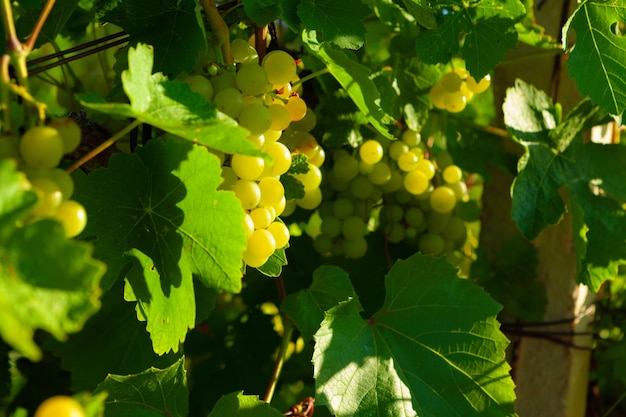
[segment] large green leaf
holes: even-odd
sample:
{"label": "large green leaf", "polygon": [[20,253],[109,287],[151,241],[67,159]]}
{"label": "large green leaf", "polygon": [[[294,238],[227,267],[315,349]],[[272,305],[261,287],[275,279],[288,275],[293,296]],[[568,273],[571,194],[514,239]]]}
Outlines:
{"label": "large green leaf", "polygon": [[24,190],[24,177],[16,172],[13,160],[2,160],[0,164],[0,314],[0,336],[17,351],[31,360],[41,359],[41,351],[32,338],[36,329],[44,329],[60,340],[65,340],[69,333],[79,332],[88,318],[99,309],[99,283],[106,266],[90,257],[93,249],[90,244],[66,238],[61,224],[52,220],[40,220],[21,227],[18,222],[37,199],[33,193]]}
{"label": "large green leaf", "polygon": [[514,387],[504,353],[508,341],[500,331],[495,317],[501,307],[480,288],[458,277],[453,267],[442,259],[418,254],[406,260],[397,262],[386,278],[386,295],[384,305],[368,320],[360,316],[360,305],[353,298],[328,311],[319,331],[315,335],[316,345],[313,359],[317,390],[316,402],[328,405],[334,415],[355,417],[379,415],[434,417],[451,415],[474,416],[513,416]]}
{"label": "large green leaf", "polygon": [[576,79],[576,84],[582,93],[589,96],[593,101],[612,114],[621,116],[626,107],[626,40],[623,33],[619,33],[620,25],[626,21],[626,3],[606,0],[582,1],[563,28],[563,45],[567,48],[569,32],[574,29],[576,42],[569,49],[568,67],[570,76]]}
{"label": "large green leaf", "polygon": [[437,3],[438,18],[441,23],[437,29],[424,31],[417,37],[417,54],[424,62],[432,64],[441,63],[449,63],[460,51],[469,71],[475,78],[480,79],[494,69],[497,64],[502,60],[508,51],[517,45],[517,32],[514,25],[526,15],[523,5],[517,0],[481,0],[473,2],[464,2],[456,0],[450,0]]}
{"label": "large green leaf", "polygon": [[145,43],[153,46],[156,52],[155,61],[155,70],[164,72],[169,75],[176,75],[193,67],[200,53],[207,50],[206,36],[199,9],[195,1],[189,0],[136,0],[132,1],[118,1],[116,7],[104,11],[99,17],[101,21],[113,23],[124,29],[130,36],[130,44]]}
{"label": "large green leaf", "polygon": [[222,396],[217,403],[208,417],[281,417],[283,415],[264,401],[260,400],[257,396],[245,395],[241,392],[237,392]]}
{"label": "large green leaf", "polygon": [[105,417],[126,416],[158,417],[165,416],[187,416],[188,408],[188,392],[183,358],[166,369],[150,368],[140,373],[126,376],[118,375],[109,375],[97,388],[93,393],[107,392],[108,396],[105,402]]}
{"label": "large green leaf", "polygon": [[309,30],[321,32],[321,39],[334,44],[345,49],[358,49],[364,44],[366,30],[362,21],[370,12],[369,8],[360,0],[344,0],[340,1],[332,0],[310,0],[301,2],[298,5],[297,13],[305,27]]}
{"label": "large green leaf", "polygon": [[[106,278],[105,286],[110,286],[132,258],[124,255],[135,249],[147,256],[141,260],[144,270],[154,268],[158,272],[165,303],[172,287],[178,288],[195,273],[206,287],[235,292],[241,289],[241,259],[246,243],[243,227],[243,209],[233,193],[216,190],[221,181],[219,160],[202,147],[180,140],[151,140],[147,146],[138,148],[136,154],[117,154],[110,159],[108,167],[91,172],[84,186],[76,196],[93,216],[83,235],[96,237],[96,254],[108,264],[110,270]],[[187,295],[190,300],[194,293],[185,285],[190,290]],[[142,292],[135,291],[135,296],[141,297]]]}
{"label": "large green leaf", "polygon": [[169,80],[161,73],[152,74],[153,62],[153,49],[140,43],[136,48],[130,48],[128,55],[129,69],[122,74],[123,87],[130,100],[130,105],[126,103],[110,103],[93,93],[82,94],[78,96],[83,106],[102,113],[133,118],[189,140],[229,153],[260,154],[253,144],[246,140],[249,131],[240,127],[231,119],[215,110],[215,105],[200,95],[192,92],[188,84],[175,80]]}
{"label": "large green leaf", "polygon": [[340,302],[354,296],[354,290],[347,274],[339,268],[332,266],[321,266],[313,273],[313,283],[309,288],[287,296],[283,301],[281,308],[294,322],[306,340],[312,340],[320,325],[324,318],[324,313],[331,308],[335,306]]}

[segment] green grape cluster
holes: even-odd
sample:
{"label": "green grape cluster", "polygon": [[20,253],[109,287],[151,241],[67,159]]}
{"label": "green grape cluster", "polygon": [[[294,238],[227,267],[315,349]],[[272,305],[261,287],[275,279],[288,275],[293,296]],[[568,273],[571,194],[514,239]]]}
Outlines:
{"label": "green grape cluster", "polygon": [[471,76],[467,70],[460,68],[454,68],[453,70],[446,73],[440,78],[439,82],[432,87],[429,94],[434,107],[456,113],[463,111],[474,95],[486,91],[490,85],[490,75],[486,76],[479,81],[477,81]]}
{"label": "green grape cluster", "polygon": [[[290,238],[289,230],[277,216],[293,210],[295,204],[308,209],[314,209],[321,200],[319,185],[321,181],[321,172],[318,167],[323,162],[324,154],[314,137],[307,133],[315,126],[315,117],[291,83],[298,80],[296,61],[286,51],[277,50],[269,52],[259,65],[257,51],[243,39],[236,39],[231,44],[235,65],[212,75],[192,75],[185,79],[192,90],[213,101],[219,110],[234,119],[250,132],[248,139],[259,150],[271,156],[271,163],[260,157],[238,154],[226,155],[215,152],[222,159],[222,178],[221,189],[233,191],[239,200],[245,212],[244,224],[247,238],[247,246],[243,256],[244,263],[251,267],[260,267],[265,264],[275,251],[286,246]],[[295,175],[304,186],[305,194],[302,199],[291,200],[288,207],[280,177],[290,169],[293,153],[303,153],[308,157],[309,172]]]}
{"label": "green grape cluster", "polygon": [[11,158],[18,161],[20,169],[26,176],[25,188],[34,191],[39,197],[38,203],[32,209],[27,220],[31,222],[47,218],[55,219],[62,224],[67,237],[71,238],[76,236],[84,230],[87,220],[86,211],[81,204],[71,199],[74,189],[74,184],[72,178],[65,170],[58,168],[63,155],[74,151],[79,145],[81,138],[81,129],[71,118],[63,118],[53,121],[49,126],[37,126],[29,128],[19,139],[12,136],[6,136],[0,137],[0,159]]}
{"label": "green grape cluster", "polygon": [[466,223],[456,214],[457,203],[469,199],[463,171],[454,165],[448,153],[441,153],[433,162],[429,157],[430,152],[422,142],[420,133],[406,129],[399,140],[391,142],[385,139],[372,139],[364,141],[353,153],[342,149],[334,153],[333,165],[324,172],[325,199],[317,211],[321,222],[314,234],[314,248],[324,256],[341,255],[351,258],[359,258],[367,254],[367,242],[365,236],[370,232],[381,232],[389,243],[403,242],[413,245],[423,253],[442,255],[455,252],[466,242]]}

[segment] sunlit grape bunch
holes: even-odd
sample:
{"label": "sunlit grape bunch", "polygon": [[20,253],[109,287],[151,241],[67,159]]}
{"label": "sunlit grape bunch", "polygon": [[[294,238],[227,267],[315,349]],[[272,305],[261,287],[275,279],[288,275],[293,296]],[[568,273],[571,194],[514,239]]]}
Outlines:
{"label": "sunlit grape bunch", "polygon": [[368,139],[352,152],[341,149],[334,155],[332,168],[324,173],[326,192],[324,201],[317,212],[321,220],[318,233],[314,233],[314,248],[324,256],[341,255],[350,258],[360,258],[367,253],[366,235],[371,232],[381,232],[389,243],[405,242],[411,244],[424,253],[442,255],[459,249],[466,241],[466,224],[456,214],[457,203],[468,199],[467,187],[463,179],[463,171],[453,164],[448,154],[442,153],[435,161],[429,160],[429,151],[423,144],[419,133],[409,129],[404,131],[400,139],[391,142],[383,138]]}
{"label": "sunlit grape bunch", "polygon": [[38,201],[29,214],[27,221],[32,222],[47,218],[55,219],[62,224],[67,237],[71,238],[76,236],[84,230],[87,220],[86,211],[81,204],[71,199],[74,189],[73,178],[64,170],[57,167],[64,155],[74,151],[78,146],[81,140],[81,129],[71,118],[62,118],[54,121],[49,126],[35,126],[28,129],[19,139],[12,136],[6,136],[0,137],[0,159],[11,158],[17,160],[21,171],[26,175],[27,181],[25,187],[35,192],[39,197]]}
{"label": "sunlit grape bunch", "polygon": [[235,66],[227,67],[221,72],[190,76],[185,79],[192,89],[215,103],[218,110],[234,119],[250,132],[248,139],[259,150],[272,157],[271,163],[260,157],[239,154],[222,155],[222,178],[221,189],[233,191],[239,200],[245,212],[244,224],[247,238],[247,246],[242,259],[249,267],[260,267],[265,264],[275,251],[286,246],[290,237],[288,227],[277,217],[284,212],[287,206],[284,187],[279,178],[291,168],[293,152],[305,154],[308,160],[308,173],[293,175],[304,184],[305,196],[290,205],[298,204],[304,208],[313,209],[322,201],[319,188],[321,173],[318,167],[323,162],[324,154],[314,137],[308,133],[315,124],[315,116],[291,84],[298,80],[296,60],[285,51],[277,50],[267,53],[259,65],[257,51],[243,39],[235,39],[231,44]]}
{"label": "sunlit grape bunch", "polygon": [[457,113],[463,111],[474,95],[486,91],[490,85],[490,77],[488,74],[478,82],[471,76],[467,70],[458,67],[446,73],[440,78],[439,82],[432,87],[430,91],[430,97],[431,101],[436,108],[446,110],[453,113]]}

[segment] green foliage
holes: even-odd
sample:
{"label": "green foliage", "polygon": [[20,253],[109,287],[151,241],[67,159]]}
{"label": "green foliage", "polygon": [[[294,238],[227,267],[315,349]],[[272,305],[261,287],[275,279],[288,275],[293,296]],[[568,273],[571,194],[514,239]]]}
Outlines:
{"label": "green foliage", "polygon": [[273,408],[272,408],[265,402],[258,399],[258,397],[249,395],[245,395],[241,392],[233,393],[223,396],[216,404],[209,416],[213,417],[279,417],[283,415]]}
{"label": "green foliage", "polygon": [[605,111],[620,117],[626,108],[626,80],[623,75],[626,52],[626,40],[621,32],[620,26],[626,19],[626,8],[623,4],[602,0],[600,1],[585,1],[581,3],[563,28],[563,45],[570,45],[569,38],[571,30],[575,31],[576,43],[568,48],[568,67],[570,76],[576,79],[577,85],[582,93],[589,96],[593,102],[599,104]]}
{"label": "green foliage", "polygon": [[337,2],[333,0],[315,0],[317,1],[303,2],[298,5],[297,13],[302,22],[308,30],[321,32],[321,40],[332,43],[344,49],[357,49],[361,47],[365,41],[365,30],[361,21],[365,18],[368,13],[360,0],[345,0],[341,2]]}

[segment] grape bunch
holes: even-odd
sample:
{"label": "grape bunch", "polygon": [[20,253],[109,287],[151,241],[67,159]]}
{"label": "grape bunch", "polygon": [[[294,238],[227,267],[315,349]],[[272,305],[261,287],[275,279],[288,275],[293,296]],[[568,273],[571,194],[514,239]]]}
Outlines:
{"label": "grape bunch", "polygon": [[351,258],[359,258],[367,254],[367,242],[364,236],[371,232],[381,232],[387,241],[393,243],[405,242],[414,246],[422,252],[441,256],[459,249],[466,241],[466,224],[455,212],[458,201],[469,199],[462,170],[452,162],[448,153],[442,153],[433,161],[429,159],[430,150],[422,143],[420,133],[408,129],[403,132],[401,139],[391,142],[383,138],[368,139],[352,152],[341,149],[334,154],[333,166],[324,173],[326,198],[317,211],[321,221],[313,242],[315,249],[324,256],[341,255]]}
{"label": "grape bunch", "polygon": [[68,238],[75,237],[84,230],[87,220],[86,211],[81,204],[71,199],[74,189],[73,178],[64,170],[57,167],[64,155],[74,151],[78,146],[81,140],[81,129],[71,118],[62,118],[54,121],[49,126],[35,126],[30,128],[18,139],[12,136],[6,136],[0,137],[0,159],[11,158],[17,160],[21,171],[25,174],[27,179],[26,188],[30,189],[38,195],[38,201],[29,214],[27,221],[32,222],[46,218],[51,218],[60,222]]}
{"label": "grape bunch", "polygon": [[287,208],[284,186],[279,178],[290,170],[292,163],[292,153],[303,153],[312,161],[308,163],[308,172],[294,175],[304,184],[305,196],[296,202],[303,207],[313,209],[322,201],[318,186],[321,181],[321,172],[315,164],[315,157],[323,162],[323,152],[313,137],[308,133],[315,123],[315,117],[291,84],[298,79],[296,61],[285,51],[277,50],[267,53],[259,65],[257,51],[242,39],[235,39],[231,44],[235,65],[216,72],[216,65],[209,66],[206,75],[192,75],[185,79],[193,91],[201,94],[216,104],[217,109],[234,119],[250,132],[248,139],[259,150],[272,157],[271,164],[261,157],[239,154],[223,154],[216,152],[222,161],[222,178],[220,189],[233,191],[239,200],[245,212],[244,224],[247,238],[247,246],[242,259],[249,267],[262,267],[277,249],[285,247],[289,242],[290,234],[286,225],[278,218]]}
{"label": "grape bunch", "polygon": [[471,76],[467,70],[458,67],[446,73],[440,78],[439,82],[432,87],[429,94],[431,101],[436,108],[446,110],[453,113],[457,113],[463,111],[474,95],[486,91],[490,85],[490,75],[486,76],[479,81],[477,81]]}

